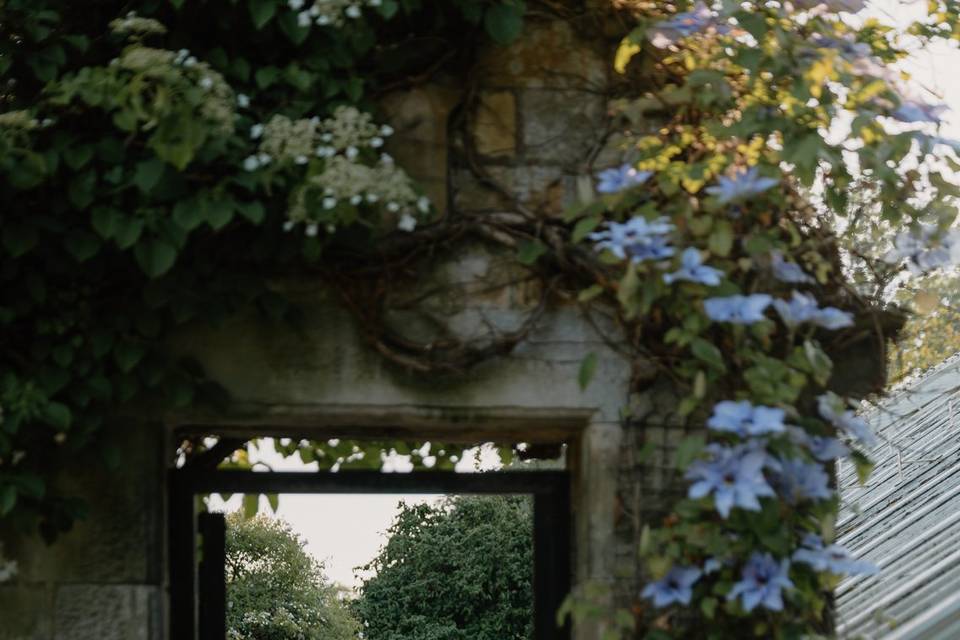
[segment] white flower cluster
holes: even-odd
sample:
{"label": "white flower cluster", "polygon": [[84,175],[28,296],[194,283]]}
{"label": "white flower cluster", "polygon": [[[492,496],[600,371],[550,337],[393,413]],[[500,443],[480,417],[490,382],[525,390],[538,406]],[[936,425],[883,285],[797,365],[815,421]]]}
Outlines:
{"label": "white flower cluster", "polygon": [[[323,172],[309,177],[305,186],[295,194],[285,228],[289,230],[299,223],[305,223],[307,236],[317,235],[323,212],[334,210],[346,202],[353,206],[368,205],[378,205],[398,217],[397,227],[405,231],[413,231],[417,223],[417,215],[428,213],[430,206],[429,199],[417,195],[408,174],[391,162],[381,162],[374,166],[369,166],[350,159],[343,155],[336,155],[328,161],[326,168]],[[320,201],[320,211],[312,210],[312,201]],[[333,231],[336,226],[328,222],[327,231]]]}
{"label": "white flower cluster", "polygon": [[309,236],[317,235],[322,224],[330,233],[336,229],[338,207],[345,206],[377,205],[396,218],[398,228],[410,232],[416,227],[418,215],[426,214],[430,208],[429,199],[418,195],[409,176],[397,166],[389,155],[379,150],[393,131],[388,125],[377,126],[370,115],[350,106],[339,106],[329,119],[312,118],[295,120],[276,114],[267,123],[251,126],[250,137],[259,141],[257,151],[245,159],[243,165],[246,170],[255,171],[272,164],[292,163],[305,166],[313,156],[322,160],[320,172],[312,167],[304,185],[294,193],[285,227],[289,231],[302,222]]}
{"label": "white flower cluster", "polygon": [[288,0],[288,5],[292,11],[296,11],[298,24],[302,27],[308,27],[312,25],[323,26],[332,26],[339,27],[346,23],[348,19],[359,19],[362,15],[362,7],[378,7],[382,5],[382,0],[314,0],[310,3],[306,0]]}
{"label": "white flower cluster", "polygon": [[357,147],[367,146],[375,149],[381,147],[384,143],[384,138],[392,135],[393,129],[387,125],[377,127],[373,122],[370,114],[360,111],[354,107],[340,106],[334,112],[332,117],[323,121],[322,125],[323,129],[321,140],[324,144],[322,148],[323,152],[318,149],[318,155],[333,155],[339,151],[343,151],[348,157],[355,156]]}
{"label": "white flower cluster", "polygon": [[171,84],[185,81],[204,90],[204,99],[200,106],[200,113],[207,120],[218,125],[217,131],[227,136],[234,131],[234,112],[236,99],[231,88],[221,74],[203,62],[199,62],[187,49],[182,49],[177,52],[138,45],[134,45],[126,48],[118,58],[111,61],[111,66],[116,66],[160,83]]}
{"label": "white flower cluster", "polygon": [[25,131],[29,131],[37,128],[41,125],[31,114],[28,110],[15,110],[2,113],[0,113],[0,129],[7,129]]}
{"label": "white flower cluster", "polygon": [[9,560],[5,558],[2,552],[2,545],[0,545],[0,584],[1,584],[10,580],[17,575],[18,567],[16,560]]}
{"label": "white flower cluster", "polygon": [[165,34],[167,30],[165,26],[159,22],[153,19],[140,17],[134,11],[130,11],[125,17],[115,19],[109,23],[110,30],[118,34],[136,37],[154,34],[159,35]]}
{"label": "white flower cluster", "polygon": [[258,157],[274,159],[278,161],[292,161],[298,164],[305,164],[309,161],[309,157],[316,151],[316,141],[320,122],[318,118],[292,120],[284,115],[275,115],[264,125],[254,125],[251,131],[251,137],[260,138],[259,152]]}
{"label": "white flower cluster", "polygon": [[15,146],[20,144],[27,145],[29,138],[29,133],[34,130],[51,126],[54,121],[48,117],[40,121],[27,110],[14,110],[0,114],[0,143],[9,144]]}

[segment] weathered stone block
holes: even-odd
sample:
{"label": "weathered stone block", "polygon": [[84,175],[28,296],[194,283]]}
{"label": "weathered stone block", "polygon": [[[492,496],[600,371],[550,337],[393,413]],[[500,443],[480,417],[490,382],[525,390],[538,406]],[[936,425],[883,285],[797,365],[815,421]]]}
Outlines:
{"label": "weathered stone block", "polygon": [[34,582],[59,581],[66,582],[159,583],[162,575],[162,545],[163,457],[162,431],[156,424],[127,423],[109,428],[107,438],[120,449],[124,462],[120,469],[111,472],[101,464],[84,460],[69,468],[56,480],[69,495],[81,497],[88,505],[88,515],[49,547],[35,536],[26,539],[7,537],[5,548],[11,557],[19,559],[19,579]]}
{"label": "weathered stone block", "polygon": [[46,587],[32,586],[8,585],[0,587],[0,640],[50,640],[52,632],[51,622],[53,618],[50,593]]}
{"label": "weathered stone block", "polygon": [[[466,212],[495,211],[508,209],[510,203],[508,198],[482,183],[470,170],[455,170],[451,177],[451,187],[453,191],[453,201],[456,210]],[[495,177],[502,174],[501,168],[489,167],[488,171]]]}
{"label": "weathered stone block", "polygon": [[446,186],[448,159],[447,123],[451,112],[461,99],[461,92],[457,89],[432,84],[388,95],[380,102],[387,120],[396,132],[387,142],[386,149],[415,180],[429,185],[428,194],[439,212],[445,212],[447,203]]}
{"label": "weathered stone block", "polygon": [[159,592],[157,588],[131,585],[116,585],[112,586],[81,584],[60,586],[56,595],[54,624],[55,628],[54,640],[156,640],[160,638],[161,628],[159,617]]}
{"label": "weathered stone block", "polygon": [[556,164],[570,167],[576,170],[580,168],[590,150],[602,140],[604,129],[605,99],[599,95],[581,91],[533,90],[525,90],[521,96],[524,154],[528,161]]}
{"label": "weathered stone block", "polygon": [[499,91],[482,93],[479,98],[474,117],[473,126],[474,143],[478,152],[482,155],[489,156],[512,156],[516,151],[517,142],[516,101],[514,95],[507,91]]}
{"label": "weathered stone block", "polygon": [[[617,420],[627,397],[630,372],[629,363],[609,353],[598,335],[589,343],[573,345],[560,356],[552,337],[591,331],[589,324],[567,309],[542,317],[535,344],[525,344],[515,357],[496,358],[473,367],[466,376],[423,376],[386,365],[382,356],[368,347],[351,315],[324,297],[322,288],[314,283],[311,289],[285,291],[302,310],[302,331],[291,331],[283,325],[272,325],[253,313],[231,318],[216,326],[197,325],[182,333],[175,342],[175,352],[196,358],[213,379],[222,384],[232,396],[252,405],[324,406],[329,405],[465,407],[595,407],[597,419]],[[593,382],[585,391],[579,387],[578,374],[583,357],[593,350],[601,356]],[[489,316],[501,327],[513,326],[529,313],[524,310],[511,310]],[[578,323],[585,327],[560,329],[555,324]]]}
{"label": "weathered stone block", "polygon": [[606,86],[610,63],[602,52],[603,44],[593,39],[589,41],[577,35],[570,23],[564,20],[556,20],[548,22],[528,24],[522,37],[507,47],[492,47],[485,53],[481,71],[484,86],[600,89]]}
{"label": "weathered stone block", "polygon": [[[486,170],[492,179],[508,193],[526,207],[546,215],[556,215],[560,213],[576,199],[576,177],[564,171],[561,167],[525,165],[516,167],[488,166]],[[458,172],[455,177],[454,184],[455,191],[454,200],[457,209],[463,211],[483,211],[510,210],[511,202],[495,190],[487,187],[468,172]]]}

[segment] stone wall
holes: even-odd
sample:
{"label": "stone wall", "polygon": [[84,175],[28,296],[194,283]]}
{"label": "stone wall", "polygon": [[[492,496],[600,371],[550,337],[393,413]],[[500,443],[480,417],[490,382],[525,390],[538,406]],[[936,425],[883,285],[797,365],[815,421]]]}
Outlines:
{"label": "stone wall", "polygon": [[[643,523],[664,508],[673,476],[666,461],[683,431],[664,427],[673,400],[667,387],[630,398],[636,367],[608,345],[620,335],[614,322],[584,316],[576,306],[555,297],[528,336],[509,355],[491,359],[463,373],[431,377],[390,362],[370,347],[362,330],[332,294],[311,280],[287,278],[273,285],[297,304],[303,314],[298,327],[275,323],[250,312],[213,326],[197,325],[173,340],[173,350],[197,359],[234,399],[230,408],[215,413],[197,410],[156,417],[163,428],[125,423],[121,474],[83,468],[65,475],[90,502],[90,518],[50,549],[9,539],[7,549],[22,562],[21,576],[11,585],[0,586],[0,640],[158,639],[166,637],[164,470],[173,462],[169,442],[189,428],[226,435],[391,436],[471,442],[478,440],[567,442],[574,485],[576,581],[604,586],[628,607],[637,593],[636,537]],[[619,151],[609,144],[608,88],[613,42],[586,20],[544,17],[529,21],[521,40],[510,46],[485,48],[469,77],[446,77],[384,97],[381,105],[397,132],[389,152],[422,184],[442,215],[510,216],[518,210],[546,219],[557,218],[576,197],[579,178],[620,161]],[[387,322],[399,334],[424,343],[450,335],[479,344],[518,328],[540,307],[541,284],[515,261],[515,249],[489,238],[470,236],[457,245],[440,247],[405,286],[389,294]],[[594,381],[583,391],[577,381],[581,360],[591,352],[600,355]],[[599,639],[603,625],[587,624],[576,630],[577,640]],[[634,425],[624,437],[622,409],[632,404]],[[653,440],[658,452],[642,462],[636,454]]]}
{"label": "stone wall", "polygon": [[118,470],[109,470],[98,460],[79,462],[74,468],[65,470],[56,483],[65,493],[85,499],[90,515],[48,548],[34,535],[26,539],[7,532],[3,537],[5,553],[18,561],[19,571],[14,581],[0,586],[0,640],[158,640],[164,637],[164,549],[165,532],[163,511],[165,446],[159,425],[128,420],[110,427],[108,437],[117,447],[122,464]]}

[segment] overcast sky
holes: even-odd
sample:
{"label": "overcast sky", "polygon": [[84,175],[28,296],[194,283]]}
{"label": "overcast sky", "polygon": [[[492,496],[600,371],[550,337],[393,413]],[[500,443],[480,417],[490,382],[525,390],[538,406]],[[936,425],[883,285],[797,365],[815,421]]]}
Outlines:
{"label": "overcast sky", "polygon": [[[285,494],[280,496],[277,516],[289,522],[307,543],[307,551],[324,563],[329,579],[349,587],[359,585],[352,569],[372,561],[386,539],[384,533],[391,523],[401,500],[409,504],[436,501],[443,496],[416,494],[339,495],[331,494],[303,495]],[[304,465],[297,456],[285,460],[274,451],[272,441],[266,439],[259,458],[276,471],[294,471],[317,470],[317,464]],[[216,511],[232,511],[240,508],[242,496],[237,495],[226,504],[215,496],[210,498],[210,509]],[[484,469],[496,468],[499,464],[499,457],[492,449],[481,452],[480,466]],[[465,456],[457,465],[458,472],[476,471],[475,456]],[[399,471],[409,470],[401,458],[391,460],[391,465]],[[265,499],[261,497],[261,512],[272,513]]]}

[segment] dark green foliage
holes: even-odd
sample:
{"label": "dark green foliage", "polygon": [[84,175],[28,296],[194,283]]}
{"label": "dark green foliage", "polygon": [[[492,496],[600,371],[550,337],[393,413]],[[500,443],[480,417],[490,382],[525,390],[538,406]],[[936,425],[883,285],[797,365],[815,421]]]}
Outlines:
{"label": "dark green foliage", "polygon": [[356,640],[359,626],[338,594],[337,588],[327,582],[322,565],[304,551],[304,544],[285,522],[264,516],[247,519],[239,512],[228,516],[226,555],[227,601],[227,637],[231,640]]}
{"label": "dark green foliage", "polygon": [[[162,345],[171,331],[189,320],[215,321],[242,307],[260,308],[274,320],[287,318],[285,303],[264,287],[263,275],[288,271],[320,256],[333,239],[281,231],[291,192],[304,181],[304,168],[288,167],[257,173],[243,169],[243,161],[255,148],[250,129],[278,114],[289,118],[326,117],[340,104],[373,109],[370,92],[421,70],[441,54],[407,41],[422,34],[443,33],[444,37],[425,39],[467,56],[483,36],[484,13],[497,12],[487,27],[499,40],[516,31],[524,5],[520,2],[390,0],[338,28],[300,27],[286,0],[234,0],[227,2],[168,0],[61,2],[50,0],[0,1],[0,278],[0,517],[29,532],[40,525],[49,538],[68,526],[81,509],[47,481],[66,462],[97,451],[116,459],[116,451],[98,440],[101,424],[115,406],[135,402],[174,408],[222,397],[194,363],[173,361]],[[354,255],[383,232],[373,210],[345,212],[337,222],[349,234]],[[142,23],[134,29],[110,26],[130,13]]]}
{"label": "dark green foliage", "polygon": [[364,623],[367,640],[524,640],[532,637],[532,509],[528,497],[455,497],[440,505],[404,505],[389,531],[390,539],[377,558],[364,569],[376,570],[376,575],[364,583],[356,608],[358,616]]}

